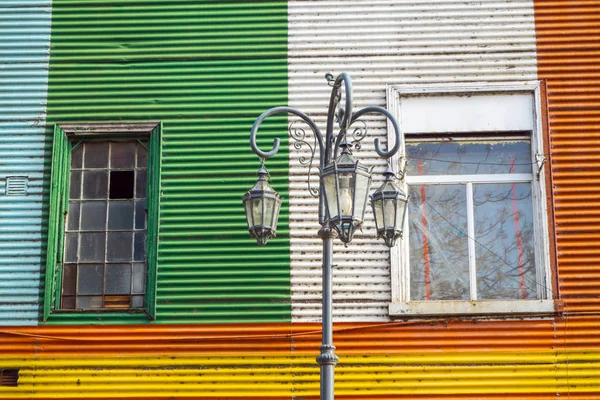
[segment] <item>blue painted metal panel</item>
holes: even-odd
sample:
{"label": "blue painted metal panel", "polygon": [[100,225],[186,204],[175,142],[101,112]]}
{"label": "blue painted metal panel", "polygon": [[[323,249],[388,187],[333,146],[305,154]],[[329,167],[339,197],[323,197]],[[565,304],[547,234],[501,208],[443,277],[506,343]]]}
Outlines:
{"label": "blue painted metal panel", "polygon": [[[44,133],[45,126],[50,36],[51,10],[51,0],[0,1],[0,325],[37,325],[40,307],[41,269],[44,264],[44,253],[46,234],[43,228],[47,219],[47,211],[42,207],[49,177],[49,163],[43,156],[49,154],[49,144]],[[7,195],[7,185],[13,177],[20,181],[24,178],[27,183],[27,193]]]}

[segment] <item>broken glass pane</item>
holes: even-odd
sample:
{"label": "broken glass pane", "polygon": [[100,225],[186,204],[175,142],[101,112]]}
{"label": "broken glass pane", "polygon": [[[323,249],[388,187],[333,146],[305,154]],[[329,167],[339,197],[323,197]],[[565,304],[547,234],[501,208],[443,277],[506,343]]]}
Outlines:
{"label": "broken glass pane", "polygon": [[110,171],[110,190],[109,199],[132,199],[134,192],[134,171]]}

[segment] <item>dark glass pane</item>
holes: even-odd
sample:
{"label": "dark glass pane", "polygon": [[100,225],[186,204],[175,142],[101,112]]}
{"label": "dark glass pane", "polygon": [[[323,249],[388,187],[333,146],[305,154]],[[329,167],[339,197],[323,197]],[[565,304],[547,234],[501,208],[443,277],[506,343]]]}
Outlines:
{"label": "dark glass pane", "polygon": [[135,213],[136,211],[135,220],[135,229],[145,229],[146,227],[146,223],[145,225],[146,218],[145,201],[137,201],[135,206],[136,208]]}
{"label": "dark glass pane", "polygon": [[108,230],[129,230],[133,229],[133,218],[134,203],[127,201],[110,201],[109,208],[109,213]]}
{"label": "dark glass pane", "polygon": [[73,262],[77,262],[78,240],[78,233],[65,233],[65,245],[64,262],[66,263]]}
{"label": "dark glass pane", "polygon": [[88,202],[83,202],[81,206],[81,230],[105,231],[106,227],[106,201],[90,201]]}
{"label": "dark glass pane", "polygon": [[136,142],[111,142],[111,163],[110,168],[133,168],[135,161],[135,156]]}
{"label": "dark glass pane", "polygon": [[145,264],[137,263],[133,264],[132,289],[132,293],[137,294],[141,294],[145,293],[146,275],[146,268]]}
{"label": "dark glass pane", "polygon": [[86,171],[82,174],[84,175],[83,188],[83,199],[106,199],[107,197],[108,175],[106,171]]}
{"label": "dark glass pane", "polygon": [[75,296],[63,296],[62,299],[61,305],[61,309],[75,309],[76,305],[76,300]]}
{"label": "dark glass pane", "polygon": [[132,256],[133,246],[132,248],[133,234],[131,233],[109,233],[108,236],[107,257],[107,261],[132,261]]}
{"label": "dark glass pane", "polygon": [[76,295],[77,275],[77,264],[64,264],[63,269],[63,273],[62,292],[63,296],[66,295]]}
{"label": "dark glass pane", "polygon": [[134,171],[110,171],[110,190],[109,199],[132,199],[134,192]]}
{"label": "dark glass pane", "polygon": [[77,295],[85,295],[102,294],[104,289],[104,265],[100,264],[87,265],[85,264],[79,264],[78,279]]}
{"label": "dark glass pane", "polygon": [[146,232],[139,232],[134,234],[134,261],[144,261],[146,252]]}
{"label": "dark glass pane", "polygon": [[534,254],[533,213],[531,191],[531,184],[526,183],[506,184],[473,184],[476,251],[477,279],[478,299],[491,300],[535,299],[537,295],[536,272]]}
{"label": "dark glass pane", "polygon": [[108,264],[106,267],[107,276],[106,279],[106,294],[131,294],[131,264]]}
{"label": "dark glass pane", "polygon": [[[137,147],[138,151],[137,156],[137,168],[146,168],[147,166],[147,152],[146,148],[138,143]],[[145,142],[144,142],[147,148],[148,144],[149,143]]]}
{"label": "dark glass pane", "polygon": [[469,141],[406,143],[406,149],[408,158],[407,175],[443,175],[531,173],[532,169],[531,152],[531,144],[524,140],[498,142],[490,141]]}
{"label": "dark glass pane", "polygon": [[141,199],[145,198],[146,194],[147,170],[143,169],[144,170],[136,170],[136,198]]}
{"label": "dark glass pane", "polygon": [[411,300],[466,300],[470,299],[469,278],[469,271],[466,190],[465,185],[435,185],[419,186],[413,185],[409,205],[409,234],[410,258]]}
{"label": "dark glass pane", "polygon": [[77,309],[93,309],[102,308],[103,304],[102,303],[102,296],[78,296],[77,299]]}
{"label": "dark glass pane", "polygon": [[70,173],[69,192],[70,190],[69,197],[71,199],[78,199],[80,198],[81,190],[81,172],[77,171],[73,171]]}
{"label": "dark glass pane", "polygon": [[68,213],[67,218],[67,230],[78,230],[79,228],[80,208],[80,203],[78,202],[70,202],[69,205]]}
{"label": "dark glass pane", "polygon": [[80,251],[79,262],[103,262],[105,257],[105,233],[80,233]]}
{"label": "dark glass pane", "polygon": [[131,305],[132,308],[143,308],[144,304],[144,296],[142,295],[138,295],[140,296],[132,296],[132,300]]}
{"label": "dark glass pane", "polygon": [[71,154],[71,168],[74,169],[78,169],[82,168],[83,146],[83,144],[78,144]]}
{"label": "dark glass pane", "polygon": [[108,142],[88,142],[84,144],[85,148],[84,161],[84,168],[108,168]]}

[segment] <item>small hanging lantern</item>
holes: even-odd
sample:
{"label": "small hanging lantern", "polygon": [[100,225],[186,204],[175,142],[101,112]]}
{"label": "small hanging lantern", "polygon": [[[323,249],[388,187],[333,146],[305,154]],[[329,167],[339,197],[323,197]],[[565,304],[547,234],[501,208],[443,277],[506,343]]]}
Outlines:
{"label": "small hanging lantern", "polygon": [[371,179],[371,168],[365,167],[351,155],[348,144],[344,140],[341,144],[342,152],[338,159],[325,167],[321,173],[321,177],[324,191],[329,224],[336,229],[343,243],[348,244],[352,239],[354,232],[362,225]]}
{"label": "small hanging lantern", "polygon": [[383,238],[388,247],[393,247],[397,239],[402,237],[402,232],[407,208],[408,196],[393,180],[395,176],[394,172],[388,167],[384,173],[385,179],[384,183],[371,195],[371,202],[375,219],[378,238]]}
{"label": "small hanging lantern", "polygon": [[259,177],[255,185],[243,196],[243,200],[249,232],[252,237],[256,239],[259,245],[265,245],[270,238],[275,236],[277,223],[281,204],[281,199],[279,195],[268,183],[269,173],[262,164],[257,174]]}

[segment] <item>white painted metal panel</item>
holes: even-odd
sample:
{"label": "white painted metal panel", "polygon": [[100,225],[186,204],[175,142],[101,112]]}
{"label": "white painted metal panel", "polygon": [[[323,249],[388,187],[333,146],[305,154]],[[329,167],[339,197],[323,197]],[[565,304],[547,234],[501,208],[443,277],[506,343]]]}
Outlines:
{"label": "white painted metal panel", "polygon": [[[324,132],[330,89],[323,78],[326,72],[349,72],[353,80],[356,109],[369,105],[386,106],[386,85],[437,83],[518,81],[536,79],[536,61],[533,4],[530,0],[472,1],[444,0],[345,0],[341,1],[289,1],[289,104],[302,109],[314,118]],[[363,233],[359,232],[348,248],[336,243],[334,258],[334,320],[339,321],[388,321],[388,306],[391,296],[390,256],[386,246],[376,241],[372,215],[368,209]],[[292,244],[291,263],[293,320],[298,321],[320,321],[320,284],[321,246],[317,234],[317,202],[306,190],[306,167],[299,162],[301,156],[308,156],[305,146],[298,152],[290,141],[290,232]],[[379,187],[384,162],[376,157],[371,138],[386,136],[386,120],[369,114],[364,119],[368,124],[368,137],[360,151],[354,153],[368,164],[376,167],[373,188]]]}
{"label": "white painted metal panel", "polygon": [[517,95],[474,95],[470,96],[452,95],[431,95],[405,98],[401,99],[401,112],[400,116],[403,133],[422,133],[481,132],[506,131],[533,131],[533,121],[532,117],[533,99],[531,94],[519,94]]}
{"label": "white painted metal panel", "polygon": [[[0,325],[37,325],[40,303],[40,276],[45,244],[45,233],[41,230],[46,217],[43,210],[44,179],[49,179],[44,157],[49,150],[44,136],[47,92],[50,38],[51,0],[0,1]],[[7,191],[6,182],[11,176],[20,183]]]}

